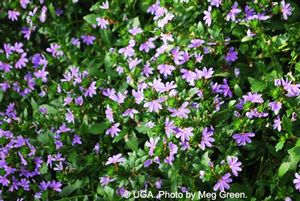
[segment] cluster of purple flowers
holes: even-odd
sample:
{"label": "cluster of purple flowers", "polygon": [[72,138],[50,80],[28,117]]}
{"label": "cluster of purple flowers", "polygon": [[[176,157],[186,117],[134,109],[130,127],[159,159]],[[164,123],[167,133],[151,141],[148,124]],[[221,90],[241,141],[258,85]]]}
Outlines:
{"label": "cluster of purple flowers", "polygon": [[[24,116],[28,115],[28,111],[18,111],[18,104],[10,102],[4,112],[0,112],[0,125],[8,129],[22,122],[31,129],[35,128],[38,138],[49,130],[54,149],[44,154],[33,146],[31,140],[6,129],[0,129],[1,146],[0,151],[0,168],[3,172],[0,177],[0,185],[10,192],[22,190],[27,192],[35,188],[34,197],[40,199],[44,192],[49,190],[60,192],[63,186],[62,181],[49,176],[47,182],[42,175],[45,168],[57,174],[62,173],[70,166],[69,157],[63,152],[69,146],[75,149],[83,146],[87,142],[80,132],[86,127],[90,129],[89,121],[104,121],[108,126],[104,128],[100,138],[115,141],[121,140],[128,141],[128,136],[139,130],[145,135],[137,142],[139,153],[142,157],[138,159],[139,167],[148,170],[155,168],[159,171],[166,168],[173,168],[176,161],[188,156],[193,151],[204,155],[218,147],[225,135],[229,137],[236,150],[242,149],[256,139],[259,134],[255,132],[254,122],[260,120],[271,123],[274,131],[279,133],[284,130],[281,119],[285,105],[282,99],[268,100],[263,93],[249,92],[236,98],[234,91],[240,75],[239,67],[234,69],[234,81],[228,76],[221,75],[218,66],[206,65],[205,61],[218,54],[220,63],[232,68],[241,58],[240,50],[227,37],[221,42],[213,36],[205,37],[192,33],[181,42],[182,37],[177,31],[173,32],[172,25],[176,22],[177,12],[170,7],[166,8],[158,0],[145,11],[152,16],[154,29],[150,31],[139,25],[129,23],[124,38],[123,47],[112,49],[106,55],[115,59],[111,67],[118,76],[121,86],[107,79],[108,84],[102,86],[102,81],[79,65],[65,67],[58,81],[49,88],[52,76],[47,69],[52,62],[68,60],[70,56],[67,46],[60,41],[53,41],[41,52],[30,53],[24,42],[5,42],[0,52],[0,89],[5,95],[12,92],[25,99],[37,92],[37,97],[60,96],[50,103],[58,108],[57,115],[51,115],[51,109],[48,105],[39,107],[32,97],[30,100],[37,121],[28,126],[24,120]],[[224,12],[223,23],[247,25],[247,32],[242,33],[246,37],[256,38],[256,34],[249,28],[252,21],[265,21],[270,19],[273,15],[269,9],[257,11],[248,4],[243,8],[236,0],[226,9],[223,5],[225,0],[208,0],[203,15],[203,20],[207,27],[213,28],[215,23],[213,17],[217,11]],[[230,150],[232,156],[227,156],[216,166],[211,162],[203,165],[204,169],[200,171],[200,177],[204,182],[206,177],[214,183],[213,191],[229,191],[233,176],[237,177],[242,170],[242,164],[236,156],[238,152]],[[38,1],[40,5],[35,5],[29,0],[19,0],[21,10],[13,9],[7,10],[7,18],[13,23],[23,20],[22,14],[25,13],[26,23],[20,30],[25,40],[30,40],[32,35],[36,30],[43,31],[40,27],[51,13],[43,0]],[[122,152],[114,154],[104,153],[105,162],[100,165],[110,170],[101,174],[99,185],[103,186],[112,185],[118,182],[118,168],[124,168],[131,158]],[[290,73],[289,77],[274,80],[275,88],[286,98],[292,99],[300,95],[300,87]],[[84,34],[70,39],[71,47],[79,50],[81,43],[91,47],[100,41],[97,36],[87,31]],[[240,123],[227,133],[221,129],[216,119],[220,113],[229,111],[227,116],[231,116],[231,108],[234,113],[229,119]],[[109,17],[96,15],[96,23],[88,28],[106,33],[114,23]],[[293,7],[284,1],[271,4],[279,7],[284,21],[292,15]],[[121,182],[115,192],[123,198],[127,194],[128,182]],[[105,13],[110,11],[109,1],[96,6]],[[97,141],[92,151],[95,155],[100,156],[101,139]],[[156,189],[162,188],[164,179],[155,177],[154,184]],[[296,173],[294,183],[296,189],[300,191],[300,175]],[[97,111],[97,116],[89,118],[85,112],[92,108]],[[58,17],[64,13],[58,8],[54,14]],[[297,119],[296,113],[292,113],[291,122]],[[95,104],[100,99],[100,107]],[[144,145],[145,149],[141,150],[140,144]],[[183,185],[182,191],[188,191]],[[219,54],[221,48],[223,53]]]}

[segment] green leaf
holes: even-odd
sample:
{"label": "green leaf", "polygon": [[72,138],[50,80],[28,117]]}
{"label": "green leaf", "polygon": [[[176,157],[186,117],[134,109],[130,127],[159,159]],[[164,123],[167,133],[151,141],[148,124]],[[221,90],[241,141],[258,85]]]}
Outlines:
{"label": "green leaf", "polygon": [[242,38],[241,42],[245,42],[249,41],[253,39],[253,37],[247,36],[246,36]]}
{"label": "green leaf", "polygon": [[49,7],[49,11],[52,18],[55,18],[56,16],[55,8],[54,7],[52,3],[50,3],[48,9]]}
{"label": "green leaf", "polygon": [[281,163],[281,164],[278,170],[278,176],[281,177],[286,174],[287,171],[291,168],[291,164],[293,163],[290,162],[285,162]]}
{"label": "green leaf", "polygon": [[131,149],[133,151],[138,151],[138,140],[136,136],[134,135],[127,139],[125,139],[125,142],[129,149]]}
{"label": "green leaf", "polygon": [[277,152],[283,148],[285,143],[285,139],[284,141],[282,140],[278,142],[275,147],[276,152]]}
{"label": "green leaf", "polygon": [[300,62],[298,63],[296,63],[295,68],[296,71],[300,72]]}
{"label": "green leaf", "polygon": [[266,89],[266,86],[267,88],[266,82],[252,78],[248,78],[251,85],[251,91],[254,92],[260,92]]}
{"label": "green leaf", "polygon": [[92,24],[92,25],[97,23],[96,18],[101,16],[94,14],[90,14],[85,16],[84,15],[83,19],[90,24]]}
{"label": "green leaf", "polygon": [[68,196],[73,192],[79,188],[80,188],[80,187],[82,183],[82,181],[78,180],[77,179],[75,183],[68,186],[64,187],[60,193],[59,194],[60,197],[66,197]]}
{"label": "green leaf", "polygon": [[107,122],[103,122],[105,123],[97,123],[91,126],[90,130],[89,131],[90,133],[95,134],[101,134],[111,125]]}
{"label": "green leaf", "polygon": [[240,88],[238,84],[235,84],[234,87],[234,92],[238,97],[242,97],[243,93],[241,88]]}
{"label": "green leaf", "polygon": [[48,132],[46,132],[44,133],[38,134],[37,139],[38,141],[44,145],[49,143],[50,138],[49,137]]}
{"label": "green leaf", "polygon": [[109,27],[106,29],[101,29],[100,31],[100,35],[103,42],[109,47],[111,46],[112,37],[112,33]]}
{"label": "green leaf", "polygon": [[38,105],[34,99],[35,98],[31,98],[31,104],[33,112],[34,113],[36,113],[38,110]]}
{"label": "green leaf", "polygon": [[290,134],[292,134],[292,123],[290,119],[285,115],[284,117],[283,115],[282,122],[283,128]]}

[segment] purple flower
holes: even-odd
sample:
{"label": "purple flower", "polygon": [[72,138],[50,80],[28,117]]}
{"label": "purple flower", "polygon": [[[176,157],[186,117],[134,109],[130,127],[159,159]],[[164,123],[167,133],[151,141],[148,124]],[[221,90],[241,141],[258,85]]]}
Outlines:
{"label": "purple flower", "polygon": [[107,25],[109,25],[108,19],[107,21],[106,19],[97,17],[96,19],[97,23],[97,27],[98,26],[102,29],[107,29]]}
{"label": "purple flower", "polygon": [[228,190],[230,188],[229,183],[233,182],[232,181],[230,173],[227,173],[223,176],[222,176],[214,186],[213,189],[215,191],[220,190],[221,192],[225,190]]}
{"label": "purple flower", "polygon": [[9,10],[8,13],[8,19],[12,20],[13,21],[17,21],[18,19],[19,14],[20,16],[20,12],[13,10]]}
{"label": "purple flower", "polygon": [[109,121],[109,122],[113,123],[114,121],[113,115],[113,111],[108,104],[106,107],[105,113],[106,117]]}
{"label": "purple flower", "polygon": [[278,114],[280,109],[281,109],[282,105],[282,104],[283,103],[279,102],[273,101],[275,102],[271,102],[270,101],[269,106],[276,116]]}
{"label": "purple flower", "polygon": [[284,0],[282,1],[281,2],[281,11],[283,15],[283,19],[286,20],[289,18],[287,17],[292,15],[292,8],[290,4],[288,3],[286,4]]}
{"label": "purple flower", "polygon": [[30,0],[20,0],[21,7],[24,9],[26,9],[27,6],[30,2]]}
{"label": "purple flower", "polygon": [[244,102],[248,102],[247,101],[254,103],[263,103],[264,101],[261,96],[263,95],[259,94],[255,93],[253,94],[250,92],[249,91],[247,95],[243,95]]}
{"label": "purple flower", "polygon": [[276,129],[280,132],[282,128],[281,125],[281,120],[279,116],[278,115],[276,119],[274,119],[273,129],[276,130]]}
{"label": "purple flower", "polygon": [[192,39],[190,45],[189,43],[188,48],[196,48],[200,46],[205,43],[205,41],[201,39]]}
{"label": "purple flower", "polygon": [[209,3],[210,1],[211,6],[219,7],[222,3],[222,0],[208,0]]}
{"label": "purple flower", "polygon": [[143,32],[143,30],[139,27],[133,27],[133,28],[128,30],[128,32],[134,36],[136,36],[138,34]]}
{"label": "purple flower", "polygon": [[145,144],[146,147],[149,147],[149,155],[152,156],[153,154],[154,149],[156,148],[156,144],[158,143],[159,138],[150,138],[149,141],[148,140]]}
{"label": "purple flower", "polygon": [[165,120],[165,130],[167,137],[171,137],[170,136],[174,131],[175,127],[176,128],[174,124],[174,121],[173,120],[169,120],[168,116]]}
{"label": "purple flower", "polygon": [[214,72],[212,68],[206,69],[208,68],[204,67],[203,70],[201,70],[195,69],[196,75],[197,75],[197,79],[201,79],[202,78],[207,79],[211,78]]}
{"label": "purple flower", "polygon": [[97,89],[95,85],[97,84],[95,83],[97,82],[93,81],[88,88],[88,90],[87,88],[84,94],[85,97],[89,96],[90,97],[94,97],[92,96],[96,94],[96,89]]}
{"label": "purple flower", "polygon": [[134,119],[134,114],[137,114],[139,112],[137,110],[133,109],[127,109],[123,114],[122,116],[127,117],[128,116],[132,119]]}
{"label": "purple flower", "polygon": [[236,2],[235,1],[231,8],[230,12],[227,14],[226,19],[227,21],[232,20],[230,21],[235,22],[236,18],[237,15],[239,15],[237,14],[241,12],[241,9],[237,8],[238,7],[238,3]]}
{"label": "purple flower", "polygon": [[19,59],[15,64],[15,68],[17,69],[21,69],[21,68],[26,66],[26,64],[28,61],[28,59],[26,57],[27,53],[22,53],[21,57]]}
{"label": "purple flower", "polygon": [[216,140],[211,136],[214,134],[214,130],[213,127],[207,128],[209,127],[205,127],[202,132],[202,136],[201,140],[200,147],[202,150],[205,150],[205,147],[212,147],[212,144],[210,144]]}
{"label": "purple flower", "polygon": [[293,182],[295,185],[295,189],[299,191],[300,193],[300,175],[297,173],[295,173],[295,180],[294,178]]}
{"label": "purple flower", "polygon": [[148,108],[148,110],[146,111],[152,112],[153,112],[153,111],[157,113],[158,111],[162,109],[162,107],[161,103],[165,101],[165,99],[163,98],[159,98],[159,99],[148,102],[145,102],[144,107]]}
{"label": "purple flower", "polygon": [[239,160],[238,162],[238,157],[234,156],[228,156],[227,158],[227,162],[234,176],[238,176],[238,172],[242,171],[242,168],[240,167],[242,164]]}
{"label": "purple flower", "polygon": [[143,72],[143,74],[147,77],[149,77],[152,73],[153,75],[153,68],[149,65],[151,64],[147,63],[144,65]]}
{"label": "purple flower", "polygon": [[212,19],[211,14],[212,7],[210,6],[207,8],[209,9],[204,11],[204,15],[203,20],[204,20],[206,25],[209,27],[211,26]]}
{"label": "purple flower", "polygon": [[83,99],[82,96],[77,97],[75,99],[75,103],[76,105],[80,105],[80,107],[83,103]]}
{"label": "purple flower", "polygon": [[250,138],[250,137],[254,137],[255,135],[255,133],[241,133],[239,134],[234,134],[233,137],[238,145],[239,146],[243,146],[247,144],[245,143],[250,143],[252,142]]}
{"label": "purple flower", "polygon": [[161,178],[158,178],[156,182],[155,181],[155,186],[157,189],[161,189],[163,181]]}
{"label": "purple flower", "polygon": [[137,90],[132,90],[132,94],[135,99],[135,103],[139,104],[144,100],[144,96],[143,91],[139,90],[135,91]]}
{"label": "purple flower", "polygon": [[147,54],[150,50],[151,49],[155,48],[155,44],[152,42],[156,40],[154,39],[156,38],[152,37],[150,38],[144,43],[140,45],[139,50],[141,51],[145,51]]}
{"label": "purple flower", "polygon": [[190,113],[190,110],[186,108],[188,106],[188,102],[184,102],[181,106],[181,107],[177,109],[173,108],[171,108],[167,109],[171,112],[172,112],[171,117],[187,118],[188,118],[188,114]]}
{"label": "purple flower", "polygon": [[125,158],[121,156],[123,155],[122,154],[118,154],[111,157],[109,157],[107,162],[104,164],[107,165],[121,163],[125,162]]}
{"label": "purple flower", "polygon": [[49,185],[49,183],[48,182],[42,181],[41,183],[40,181],[39,188],[42,190],[40,191],[44,191],[48,189]]}
{"label": "purple flower", "polygon": [[73,38],[75,37],[71,38],[71,44],[79,48],[80,46],[80,40],[77,38]]}
{"label": "purple flower", "polygon": [[168,77],[166,76],[171,75],[173,70],[175,70],[175,67],[172,65],[165,64],[161,64],[157,66],[157,68],[159,71],[159,73],[164,75],[164,77]]}
{"label": "purple flower", "polygon": [[42,69],[37,71],[38,72],[34,72],[34,74],[36,77],[37,78],[42,80],[42,82],[47,82],[47,75],[49,74],[45,69],[45,67],[43,68]]}
{"label": "purple flower", "polygon": [[106,130],[106,135],[110,134],[111,136],[112,137],[117,136],[121,130],[118,128],[120,124],[121,123],[116,123],[111,126],[113,127],[110,127],[110,128]]}
{"label": "purple flower", "polygon": [[69,108],[68,111],[65,115],[65,118],[68,123],[73,123],[74,125],[74,116],[71,110]]}
{"label": "purple flower", "polygon": [[57,50],[61,48],[61,46],[57,44],[51,44],[49,49],[48,47],[46,50],[47,52],[51,53],[54,58],[57,58],[63,55],[63,52],[59,50]]}
{"label": "purple flower", "polygon": [[237,58],[238,54],[235,50],[234,47],[230,47],[229,51],[225,57],[225,61],[228,62],[232,62],[236,61],[238,57]]}
{"label": "purple flower", "polygon": [[31,35],[32,31],[34,31],[34,29],[26,27],[23,27],[21,31],[23,34],[25,39],[29,40]]}
{"label": "purple flower", "polygon": [[0,184],[3,186],[9,186],[7,185],[11,182],[4,176],[0,176]]}
{"label": "purple flower", "polygon": [[109,9],[109,2],[106,0],[107,1],[103,2],[101,6],[100,7],[100,8],[105,10]]}
{"label": "purple flower", "polygon": [[93,44],[95,39],[96,39],[96,37],[91,35],[85,35],[81,36],[81,38],[84,44],[85,43],[87,45],[92,45]]}
{"label": "purple flower", "polygon": [[74,135],[72,142],[73,147],[75,144],[82,144],[80,136],[76,135]]}
{"label": "purple flower", "polygon": [[100,181],[101,186],[105,186],[109,184],[110,183],[116,179],[111,178],[113,179],[109,178],[111,177],[102,177],[101,176]]}
{"label": "purple flower", "polygon": [[176,138],[180,138],[182,142],[187,141],[189,141],[191,136],[193,136],[193,129],[192,127],[189,127],[185,128],[179,128],[179,132],[177,132],[176,137]]}
{"label": "purple flower", "polygon": [[52,182],[48,182],[50,183],[48,184],[50,188],[51,188],[55,191],[58,192],[62,191],[61,190],[62,183],[58,181],[53,180]]}
{"label": "purple flower", "polygon": [[185,69],[181,69],[180,71],[182,74],[182,78],[188,82],[190,86],[194,86],[195,84],[195,82],[194,82],[197,77],[196,73]]}
{"label": "purple flower", "polygon": [[134,40],[130,40],[129,44],[127,45],[129,46],[124,47],[120,49],[119,49],[118,53],[123,54],[123,55],[125,58],[130,57],[132,57],[135,53],[134,49],[132,48],[135,46],[136,42]]}

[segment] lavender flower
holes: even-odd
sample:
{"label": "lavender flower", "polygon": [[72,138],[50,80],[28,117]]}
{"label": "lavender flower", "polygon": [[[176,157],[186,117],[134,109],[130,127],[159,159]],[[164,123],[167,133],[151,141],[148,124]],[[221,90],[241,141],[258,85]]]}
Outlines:
{"label": "lavender flower", "polygon": [[71,110],[69,108],[68,111],[65,115],[65,118],[68,123],[74,123],[72,124],[76,123],[74,121],[74,116]]}
{"label": "lavender flower", "polygon": [[213,6],[218,7],[222,4],[222,0],[208,0],[209,3],[210,1],[210,5]]}
{"label": "lavender flower", "polygon": [[186,108],[188,106],[188,102],[184,102],[181,106],[181,107],[177,109],[173,108],[171,108],[167,109],[171,112],[172,112],[171,117],[175,117],[184,118],[184,119],[188,118],[188,114],[190,113],[190,110]]}
{"label": "lavender flower", "polygon": [[157,113],[160,109],[161,111],[162,107],[161,103],[165,101],[165,99],[163,98],[159,98],[159,99],[148,102],[145,102],[144,107],[148,108],[147,112],[148,111],[151,112],[155,112]]}
{"label": "lavender flower", "polygon": [[212,7],[210,6],[207,8],[209,9],[204,11],[204,15],[203,20],[204,20],[206,25],[209,27],[211,26],[212,19],[211,14]]}
{"label": "lavender flower", "polygon": [[74,135],[72,142],[72,144],[73,146],[77,144],[82,144],[80,136],[76,135]]}
{"label": "lavender flower", "polygon": [[202,150],[205,150],[206,147],[212,147],[212,144],[210,144],[216,140],[212,137],[210,137],[214,134],[214,130],[213,127],[207,128],[209,127],[205,127],[202,132],[202,136],[201,140],[200,147]]}
{"label": "lavender flower", "polygon": [[235,3],[233,4],[230,11],[227,15],[225,19],[228,21],[232,20],[230,21],[234,22],[236,21],[236,17],[241,11],[242,10],[236,7],[238,7],[238,3],[237,2],[233,2]]}
{"label": "lavender flower", "polygon": [[51,44],[49,49],[48,47],[46,50],[46,51],[52,54],[53,57],[56,58],[61,57],[63,54],[63,52],[59,50],[57,50],[61,48],[61,46],[57,44]]}
{"label": "lavender flower", "polygon": [[213,190],[215,191],[220,190],[221,192],[225,190],[228,190],[230,188],[229,183],[233,182],[232,181],[231,176],[229,173],[227,173],[223,176],[222,176],[214,186]]}
{"label": "lavender flower", "polygon": [[96,89],[97,89],[95,85],[97,84],[95,83],[97,82],[93,81],[88,88],[88,90],[87,88],[84,94],[85,97],[89,96],[90,97],[94,97],[92,96],[96,94]]}
{"label": "lavender flower", "polygon": [[278,115],[280,108],[281,110],[282,104],[281,102],[277,102],[273,101],[275,102],[271,102],[270,101],[269,106],[276,116],[277,115]]}
{"label": "lavender flower", "polygon": [[250,137],[254,137],[255,135],[255,133],[241,133],[239,134],[234,134],[233,137],[238,145],[239,146],[243,146],[247,144],[245,143],[250,143],[252,142],[250,138]]}
{"label": "lavender flower", "polygon": [[108,161],[104,164],[107,165],[121,163],[125,162],[125,158],[121,156],[123,155],[121,154],[116,154],[118,155],[113,155],[113,156],[108,158]]}
{"label": "lavender flower", "polygon": [[235,51],[234,47],[230,47],[229,51],[225,57],[225,61],[229,62],[233,62],[237,60],[238,53]]}
{"label": "lavender flower", "polygon": [[84,44],[85,43],[87,45],[93,45],[94,41],[96,38],[95,36],[89,35],[84,35],[82,36],[81,37],[81,38]]}
{"label": "lavender flower", "polygon": [[109,2],[106,0],[107,1],[103,2],[101,6],[100,7],[100,8],[105,10],[109,9]]}
{"label": "lavender flower", "polygon": [[284,20],[287,20],[289,15],[290,17],[292,14],[292,8],[290,4],[289,3],[285,3],[285,1],[283,1],[285,0],[281,1],[281,10],[283,17]]}
{"label": "lavender flower", "polygon": [[120,124],[121,123],[116,123],[112,125],[112,127],[106,130],[106,135],[111,135],[111,137],[114,137],[118,135],[121,130],[118,128]]}
{"label": "lavender flower", "polygon": [[98,26],[102,29],[107,29],[107,25],[109,25],[108,19],[107,21],[106,19],[97,17],[96,20],[98,24],[96,25]]}
{"label": "lavender flower", "polygon": [[128,32],[134,36],[136,36],[138,34],[143,32],[143,30],[139,27],[133,27],[133,28],[128,30]]}
{"label": "lavender flower", "polygon": [[115,122],[114,121],[113,115],[113,111],[108,104],[106,107],[105,113],[106,117],[109,121],[111,123]]}
{"label": "lavender flower", "polygon": [[164,77],[168,77],[166,76],[171,75],[173,70],[175,70],[175,67],[172,65],[165,64],[161,64],[157,66],[157,68],[159,71],[159,73],[164,75]]}
{"label": "lavender flower", "polygon": [[281,125],[281,120],[279,116],[278,115],[276,119],[274,119],[273,129],[275,130],[278,129],[276,130],[280,132],[282,128]]}
{"label": "lavender flower", "polygon": [[127,109],[123,114],[122,116],[127,117],[128,116],[132,119],[134,119],[134,114],[137,114],[139,112],[137,110],[133,109]]}
{"label": "lavender flower", "polygon": [[156,147],[156,145],[158,142],[159,138],[150,138],[149,141],[148,140],[145,144],[146,147],[149,147],[149,155],[152,156],[153,156],[153,152]]}
{"label": "lavender flower", "polygon": [[248,102],[247,101],[254,103],[263,103],[264,101],[261,96],[262,96],[261,94],[257,94],[257,93],[252,94],[251,92],[248,92],[248,94],[243,96],[244,102]]}
{"label": "lavender flower", "polygon": [[101,176],[100,181],[101,186],[105,186],[112,182],[113,181],[114,181],[116,180],[112,178],[112,179],[109,177],[102,177]]}
{"label": "lavender flower", "polygon": [[188,127],[186,128],[179,128],[179,130],[176,135],[176,138],[180,138],[182,142],[187,141],[188,141],[191,139],[189,138],[193,136],[193,129],[192,127]]}
{"label": "lavender flower", "polygon": [[295,173],[295,180],[294,178],[293,182],[295,185],[295,189],[299,191],[300,193],[300,175],[297,173]]}
{"label": "lavender flower", "polygon": [[238,157],[234,156],[228,156],[227,158],[227,162],[234,176],[238,176],[238,172],[242,171],[242,168],[240,167],[242,164],[242,163],[238,161]]}
{"label": "lavender flower", "polygon": [[13,10],[9,10],[8,13],[8,19],[12,20],[13,21],[17,21],[18,19],[19,14],[20,16],[20,12]]}

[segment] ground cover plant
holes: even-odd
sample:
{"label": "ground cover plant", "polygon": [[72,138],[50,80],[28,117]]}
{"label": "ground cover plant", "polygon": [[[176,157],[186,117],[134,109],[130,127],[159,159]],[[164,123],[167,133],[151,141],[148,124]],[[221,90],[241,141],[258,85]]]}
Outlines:
{"label": "ground cover plant", "polygon": [[[146,200],[189,200],[185,195],[205,191],[210,193],[229,192],[245,193],[245,197],[217,197],[216,200],[266,200],[300,200],[300,132],[300,24],[299,1],[243,0],[112,0],[108,1],[76,0],[57,1],[43,0],[5,0],[0,3],[0,200],[135,200],[136,193],[144,190],[147,194]],[[186,197],[180,198],[158,197],[159,192],[182,193]],[[201,201],[210,198],[203,196]]]}

